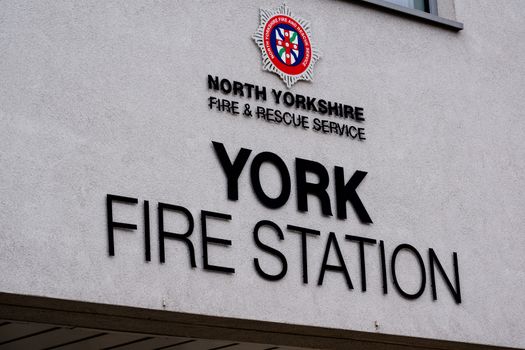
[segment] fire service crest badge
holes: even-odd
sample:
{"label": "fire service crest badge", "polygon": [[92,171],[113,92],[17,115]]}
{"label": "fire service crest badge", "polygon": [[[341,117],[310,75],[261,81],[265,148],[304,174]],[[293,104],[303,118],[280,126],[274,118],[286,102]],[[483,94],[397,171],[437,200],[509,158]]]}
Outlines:
{"label": "fire service crest badge", "polygon": [[320,53],[312,42],[310,22],[293,15],[291,10],[284,4],[279,7],[268,10],[260,9],[260,24],[253,38],[261,50],[263,63],[263,69],[277,74],[281,77],[288,88],[289,88],[299,80],[304,80],[311,81],[313,77],[313,66],[320,57]]}

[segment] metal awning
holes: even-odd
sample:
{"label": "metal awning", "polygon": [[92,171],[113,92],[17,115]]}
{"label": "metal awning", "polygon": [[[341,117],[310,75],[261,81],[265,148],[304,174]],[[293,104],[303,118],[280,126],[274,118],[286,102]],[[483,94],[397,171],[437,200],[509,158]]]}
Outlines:
{"label": "metal awning", "polygon": [[148,334],[128,333],[82,328],[48,325],[50,324],[18,322],[6,320],[0,320],[0,350],[108,350],[112,349],[125,350],[215,350],[223,349],[232,350],[297,350],[306,348],[286,347],[275,346],[270,344],[242,343],[220,340],[215,340],[162,336]]}

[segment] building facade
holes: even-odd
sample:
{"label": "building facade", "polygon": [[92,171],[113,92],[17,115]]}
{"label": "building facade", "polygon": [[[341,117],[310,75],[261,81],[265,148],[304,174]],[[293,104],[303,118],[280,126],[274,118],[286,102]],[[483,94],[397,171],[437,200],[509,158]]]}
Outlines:
{"label": "building facade", "polygon": [[[337,0],[277,1],[27,1],[0,1],[0,182],[0,348],[92,348],[255,349],[284,348],[441,349],[525,348],[525,192],[525,97],[525,8],[520,0],[348,1]],[[106,346],[94,341],[109,334],[113,340],[124,334],[136,336]]]}

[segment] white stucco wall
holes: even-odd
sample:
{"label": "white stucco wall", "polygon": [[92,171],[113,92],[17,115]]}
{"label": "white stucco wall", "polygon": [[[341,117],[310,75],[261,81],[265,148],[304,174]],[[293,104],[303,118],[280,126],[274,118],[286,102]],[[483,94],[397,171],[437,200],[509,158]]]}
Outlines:
{"label": "white stucco wall", "polygon": [[[292,92],[365,107],[367,140],[362,142],[281,127],[208,110],[206,99],[213,94],[207,90],[206,79],[209,74],[286,91],[278,76],[261,70],[260,52],[251,38],[259,23],[259,9],[280,6],[277,1],[4,1],[0,2],[0,218],[0,291],[175,311],[376,332],[374,321],[384,333],[525,348],[525,254],[525,177],[525,128],[524,7],[521,1],[455,0],[455,18],[466,26],[458,33],[344,1],[286,1],[295,14],[311,21],[314,40],[322,52],[313,83],[297,82]],[[282,157],[292,172],[295,156],[317,161],[331,169],[335,165],[344,167],[348,177],[356,169],[369,172],[358,191],[375,224],[361,225],[349,207],[349,220],[321,217],[316,200],[310,200],[311,211],[305,214],[297,212],[294,191],[286,207],[276,210],[265,209],[253,195],[247,168],[241,176],[239,202],[227,201],[224,177],[211,145],[211,140],[223,142],[231,153],[245,146],[255,152],[270,151]],[[385,240],[388,255],[401,242],[415,246],[425,257],[428,247],[434,248],[449,272],[452,252],[458,252],[463,303],[456,305],[441,282],[437,301],[432,301],[429,283],[422,297],[412,302],[401,297],[389,281],[389,294],[382,295],[377,246],[367,250],[367,293],[361,293],[357,246],[344,241],[344,233]],[[270,219],[284,228],[289,223],[321,230],[321,238],[309,240],[310,285],[301,284],[299,236],[285,231],[285,241],[265,240],[284,252],[288,260],[288,275],[279,282],[265,281],[254,272],[252,259],[258,256],[269,270],[276,261],[256,248],[251,233],[257,220]],[[186,250],[180,243],[167,241],[167,264],[158,263],[156,202],[184,205],[194,214],[197,269],[190,269]],[[149,200],[152,207],[152,262],[144,263],[141,207],[115,206],[116,219],[140,224],[137,233],[116,232],[116,257],[108,257],[105,196],[109,193]],[[211,262],[236,267],[234,276],[202,271],[199,216],[200,209],[232,214],[230,223],[212,223],[210,230],[216,236],[233,240],[232,248],[211,247]],[[336,232],[356,289],[349,292],[341,275],[328,272],[323,286],[315,285],[329,231]],[[419,283],[408,259],[402,283],[409,289]],[[268,171],[267,185],[279,189],[272,172]],[[168,228],[184,227],[171,216]],[[261,104],[271,108],[277,107],[270,101]]]}

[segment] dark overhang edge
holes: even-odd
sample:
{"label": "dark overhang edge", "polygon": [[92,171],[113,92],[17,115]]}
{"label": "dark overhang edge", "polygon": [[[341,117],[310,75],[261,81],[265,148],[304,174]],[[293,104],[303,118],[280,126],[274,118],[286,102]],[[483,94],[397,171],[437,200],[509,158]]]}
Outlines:
{"label": "dark overhang edge", "polygon": [[432,24],[456,31],[460,31],[464,28],[463,23],[451,20],[432,14],[419,10],[409,8],[398,5],[388,2],[384,0],[353,0],[354,3],[371,5],[389,12],[400,14],[410,17]]}

